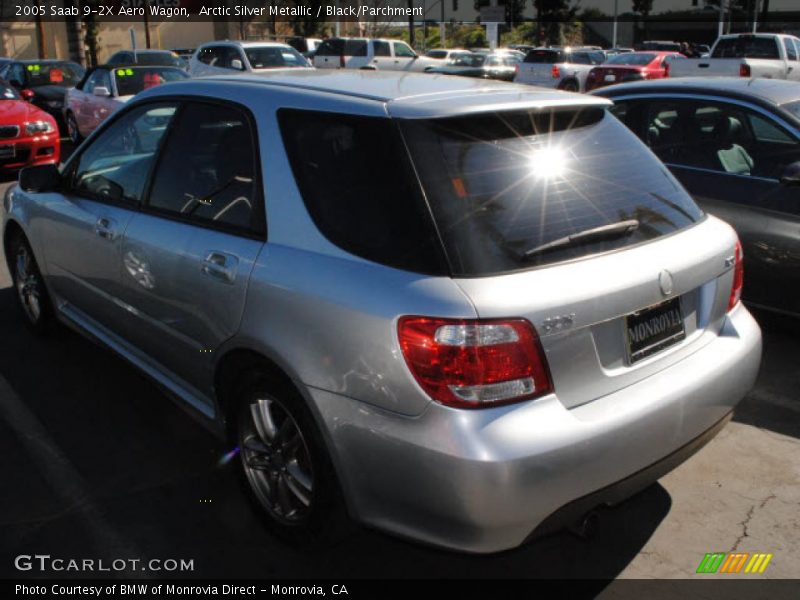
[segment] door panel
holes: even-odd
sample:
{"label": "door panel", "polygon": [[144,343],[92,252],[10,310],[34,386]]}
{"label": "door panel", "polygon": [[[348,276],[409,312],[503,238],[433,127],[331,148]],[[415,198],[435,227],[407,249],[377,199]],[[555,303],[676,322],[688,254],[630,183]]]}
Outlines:
{"label": "door panel", "polygon": [[241,109],[228,104],[189,102],[184,106],[164,147],[144,211],[135,215],[127,229],[122,249],[122,301],[129,307],[124,337],[165,368],[201,390],[209,390],[213,352],[237,331],[244,308],[249,277],[254,263],[264,243],[263,198],[260,186],[253,118]]}
{"label": "door panel", "polygon": [[63,201],[52,205],[52,225],[46,229],[45,256],[57,295],[112,330],[116,330],[122,316],[118,302],[120,295],[121,242],[131,218],[138,206],[158,144],[175,110],[175,104],[160,103],[138,107],[124,115],[80,153],[66,169],[68,190],[62,195]]}

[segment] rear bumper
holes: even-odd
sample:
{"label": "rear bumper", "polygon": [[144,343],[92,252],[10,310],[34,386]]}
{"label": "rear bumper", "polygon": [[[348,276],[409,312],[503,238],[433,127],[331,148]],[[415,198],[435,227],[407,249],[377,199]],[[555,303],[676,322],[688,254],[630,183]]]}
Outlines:
{"label": "rear bumper", "polygon": [[728,315],[719,337],[685,359],[640,382],[579,407],[567,410],[555,395],[518,405],[471,411],[451,409],[432,403],[426,412],[415,418],[401,417],[335,394],[311,389],[312,400],[319,415],[353,516],[362,522],[416,540],[467,552],[495,552],[518,546],[531,535],[551,528],[576,510],[588,510],[593,503],[616,502],[644,487],[684,460],[718,432],[735,405],[754,384],[761,357],[761,333],[751,315],[741,305]]}

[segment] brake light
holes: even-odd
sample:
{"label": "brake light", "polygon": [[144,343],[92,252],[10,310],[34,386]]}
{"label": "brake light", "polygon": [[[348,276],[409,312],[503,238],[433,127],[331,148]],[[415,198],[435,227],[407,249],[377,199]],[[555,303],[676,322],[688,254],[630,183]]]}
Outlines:
{"label": "brake light", "polygon": [[670,64],[669,62],[665,64],[664,71],[664,77],[667,78],[669,77],[670,73]]}
{"label": "brake light", "polygon": [[745,63],[741,63],[739,71],[739,75],[742,77],[750,77],[751,75],[751,70],[750,65],[749,65]]}
{"label": "brake light", "polygon": [[478,408],[522,401],[552,393],[553,388],[544,354],[533,326],[525,319],[496,320],[465,320],[407,316],[400,319],[398,325],[399,342],[406,362],[416,380],[430,397],[447,406],[465,408]]}
{"label": "brake light", "polygon": [[729,311],[733,309],[740,301],[743,287],[743,277],[744,273],[743,262],[743,250],[740,242],[737,240],[735,248],[735,258],[733,281],[727,309]]}
{"label": "brake light", "polygon": [[560,70],[560,69],[557,65],[553,65],[551,70],[552,78],[557,79],[561,77]]}

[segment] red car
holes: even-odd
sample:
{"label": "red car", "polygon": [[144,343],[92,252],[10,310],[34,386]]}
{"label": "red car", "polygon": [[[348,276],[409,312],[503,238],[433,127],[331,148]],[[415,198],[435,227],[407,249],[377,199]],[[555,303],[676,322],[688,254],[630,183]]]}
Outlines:
{"label": "red car", "polygon": [[623,82],[664,78],[668,77],[670,63],[675,60],[686,59],[683,55],[676,52],[658,51],[638,52],[618,54],[603,64],[592,69],[587,76],[586,91]]}
{"label": "red car", "polygon": [[54,118],[29,102],[23,100],[15,88],[0,79],[0,172],[28,166],[52,163],[58,164],[60,157],[60,141],[58,127]]}

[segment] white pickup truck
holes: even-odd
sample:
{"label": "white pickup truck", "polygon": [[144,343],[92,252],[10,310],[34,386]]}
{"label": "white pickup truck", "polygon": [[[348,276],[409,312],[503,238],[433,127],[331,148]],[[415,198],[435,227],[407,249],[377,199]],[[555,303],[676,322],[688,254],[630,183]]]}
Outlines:
{"label": "white pickup truck", "polygon": [[724,35],[718,38],[711,50],[710,58],[691,59],[676,61],[670,65],[669,77],[724,76],[773,78],[777,79],[800,80],[800,39],[793,36],[782,34],[748,34]]}

